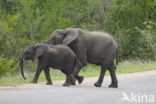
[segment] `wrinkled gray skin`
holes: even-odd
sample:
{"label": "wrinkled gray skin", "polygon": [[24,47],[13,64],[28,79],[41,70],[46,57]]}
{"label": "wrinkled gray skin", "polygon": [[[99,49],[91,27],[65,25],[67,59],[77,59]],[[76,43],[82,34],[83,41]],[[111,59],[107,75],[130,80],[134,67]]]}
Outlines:
{"label": "wrinkled gray skin", "polygon": [[72,74],[72,72],[76,69],[78,69],[82,67],[82,64],[81,64],[76,56],[73,51],[69,48],[65,46],[61,45],[52,45],[42,44],[39,44],[35,45],[27,47],[21,57],[20,61],[20,65],[21,73],[24,79],[26,79],[24,75],[23,68],[23,61],[26,60],[34,60],[38,58],[39,62],[38,61],[38,66],[36,72],[36,73],[32,82],[35,83],[37,83],[38,78],[42,70],[44,70],[45,75],[47,80],[47,84],[51,85],[52,83],[50,76],[49,69],[49,67],[51,67],[55,69],[60,69],[66,76],[66,80],[63,86],[75,85],[75,79]]}
{"label": "wrinkled gray skin", "polygon": [[[108,69],[110,73],[112,81],[109,87],[116,88],[118,87],[118,83],[115,72],[116,67],[114,64],[114,59],[117,55],[117,51],[118,47],[116,42],[115,41],[112,36],[107,33],[99,32],[91,32],[87,31],[77,28],[69,28],[65,29],[58,29],[53,32],[49,38],[47,44],[54,44],[52,45],[61,44],[68,46],[72,49],[79,59],[83,66],[84,66],[88,63],[87,62],[92,64],[101,65],[101,70],[99,78],[95,84],[93,84],[97,87],[101,87],[106,70]],[[80,69],[77,69],[77,73],[78,74],[74,73],[75,78],[78,79],[79,79],[78,72],[79,74]]]}

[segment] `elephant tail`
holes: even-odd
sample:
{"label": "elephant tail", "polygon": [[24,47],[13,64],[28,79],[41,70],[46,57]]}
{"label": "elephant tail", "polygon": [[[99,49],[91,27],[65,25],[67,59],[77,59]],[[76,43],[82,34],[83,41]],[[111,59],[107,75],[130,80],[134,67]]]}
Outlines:
{"label": "elephant tail", "polygon": [[117,48],[115,57],[116,59],[115,70],[117,69],[118,61],[119,61],[118,52],[118,48]]}

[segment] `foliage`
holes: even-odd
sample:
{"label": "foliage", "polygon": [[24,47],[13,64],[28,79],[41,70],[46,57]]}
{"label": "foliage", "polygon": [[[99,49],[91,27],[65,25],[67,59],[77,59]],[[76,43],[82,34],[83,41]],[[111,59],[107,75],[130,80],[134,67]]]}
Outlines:
{"label": "foliage", "polygon": [[156,33],[155,35],[156,31],[156,22],[148,21],[149,22],[145,22],[143,23],[145,27],[142,29],[141,29],[137,27],[136,26],[136,30],[138,30],[142,36],[142,40],[145,44],[146,43],[147,46],[150,47],[152,52],[150,53],[154,55],[151,56],[155,55],[154,56],[153,58],[156,58]]}
{"label": "foliage", "polygon": [[5,58],[4,56],[0,56],[0,75],[5,75],[3,74],[11,73],[11,74],[15,73],[16,69],[17,71],[18,66],[19,65],[15,64],[15,58],[9,59]]}
{"label": "foliage", "polygon": [[107,15],[104,21],[103,20],[103,25],[104,25],[106,30],[115,36],[118,42],[119,46],[120,56],[122,59],[133,58],[147,59],[151,59],[152,57],[151,47],[148,46],[145,41],[142,41],[142,37],[143,38],[139,31],[136,30],[136,27],[141,28],[145,27],[144,26],[143,23],[146,21],[156,21],[156,1],[154,0],[116,0],[111,7],[107,9],[106,15]]}

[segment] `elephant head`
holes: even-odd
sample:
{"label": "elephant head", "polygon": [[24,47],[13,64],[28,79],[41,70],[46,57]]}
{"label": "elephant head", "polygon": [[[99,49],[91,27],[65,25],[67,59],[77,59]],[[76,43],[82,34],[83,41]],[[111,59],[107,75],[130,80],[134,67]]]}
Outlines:
{"label": "elephant head", "polygon": [[37,58],[38,58],[44,54],[44,52],[49,48],[45,46],[44,46],[41,44],[38,45],[28,46],[24,51],[22,55],[21,56],[20,61],[20,65],[21,73],[23,78],[26,79],[26,77],[24,75],[23,66],[23,62],[26,60],[33,60],[33,61]]}
{"label": "elephant head", "polygon": [[69,29],[61,30],[63,29],[58,29],[54,31],[51,35],[51,36],[48,41],[48,44],[54,44],[52,45],[61,44],[66,45],[66,46],[73,42],[74,40],[78,38],[79,34],[79,33],[78,29],[67,28]]}

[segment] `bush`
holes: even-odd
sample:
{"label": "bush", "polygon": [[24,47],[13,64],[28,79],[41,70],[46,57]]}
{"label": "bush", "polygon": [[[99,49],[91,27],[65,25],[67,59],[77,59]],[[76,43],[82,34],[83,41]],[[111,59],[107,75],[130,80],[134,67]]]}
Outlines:
{"label": "bush", "polygon": [[0,57],[0,76],[4,75],[8,73],[10,74],[14,74],[18,68],[18,64],[14,62],[16,62],[16,61],[14,57],[10,59],[6,58],[2,55]]}
{"label": "bush", "polygon": [[[146,22],[143,23],[144,27],[145,28],[140,28],[136,27],[136,30],[139,31],[140,35],[141,33],[142,45],[144,45],[144,52],[142,52],[142,54],[146,54],[146,56],[150,56],[151,57],[146,57],[146,59],[150,58],[151,59],[156,59],[156,34],[155,36],[156,32],[156,22],[150,21]],[[147,52],[145,52],[145,50],[150,50]]]}

